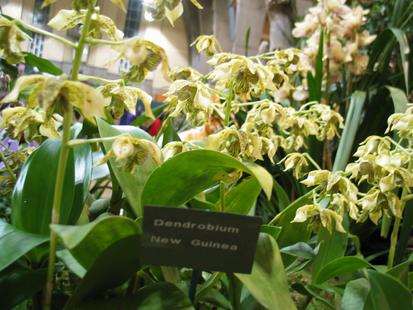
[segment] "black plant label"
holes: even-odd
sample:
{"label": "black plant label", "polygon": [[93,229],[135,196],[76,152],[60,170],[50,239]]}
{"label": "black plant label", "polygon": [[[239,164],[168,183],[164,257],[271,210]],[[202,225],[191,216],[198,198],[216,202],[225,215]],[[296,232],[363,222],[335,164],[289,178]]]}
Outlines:
{"label": "black plant label", "polygon": [[241,273],[250,273],[251,271],[262,218],[228,213],[171,207],[144,206],[143,235],[141,246],[142,256],[142,262],[146,264],[168,266],[187,267],[199,270],[217,271]]}

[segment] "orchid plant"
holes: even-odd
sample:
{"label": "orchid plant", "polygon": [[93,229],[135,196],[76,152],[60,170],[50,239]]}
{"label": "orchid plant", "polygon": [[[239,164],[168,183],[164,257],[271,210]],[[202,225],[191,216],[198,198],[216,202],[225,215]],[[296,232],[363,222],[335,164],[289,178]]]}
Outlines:
{"label": "orchid plant", "polygon": [[[411,200],[412,107],[394,114],[388,120],[388,135],[372,135],[359,145],[353,162],[336,167],[343,144],[355,142],[349,133],[350,113],[345,119],[333,105],[305,99],[306,77],[314,73],[326,92],[340,76],[342,67],[347,67],[355,76],[364,73],[369,59],[365,50],[375,37],[361,28],[368,13],[359,6],[351,8],[342,1],[319,1],[302,23],[298,23],[293,35],[310,38],[303,50],[292,48],[248,57],[224,52],[215,37],[202,34],[191,45],[207,55],[211,70],[204,75],[192,68],[170,68],[167,54],[160,46],[139,37],[123,39],[123,34],[109,17],[102,15],[96,0],[73,0],[71,9],[61,10],[48,22],[51,28],[60,32],[80,26],[80,39],[76,42],[15,19],[0,17],[1,57],[9,66],[24,62],[31,56],[20,47],[29,32],[45,35],[74,49],[73,67],[69,76],[62,73],[28,75],[17,78],[2,100],[1,134],[21,144],[16,150],[0,145],[0,180],[2,188],[11,193],[11,213],[8,221],[0,221],[0,243],[5,250],[0,256],[0,287],[10,298],[0,302],[0,307],[57,308],[76,309],[80,308],[223,309],[302,309],[349,308],[356,303],[363,309],[381,309],[376,301],[379,296],[384,304],[408,309],[412,304],[408,275],[410,258],[401,263],[397,246],[400,231],[405,229],[405,216]],[[144,265],[140,262],[140,243],[144,205],[171,206],[270,217],[261,229],[252,271],[249,275],[207,271],[196,282],[187,268]],[[115,62],[122,59],[131,63],[130,69],[115,80],[79,74],[85,45],[109,45],[117,54]],[[374,265],[365,258],[350,224],[366,223],[369,218],[374,225],[381,224],[383,237],[392,228],[387,268]],[[161,109],[151,109],[152,96],[136,86],[158,67],[170,85]],[[181,0],[144,1],[147,16],[155,20],[167,18],[171,24],[184,13]],[[333,153],[336,141],[340,141],[334,168],[330,169],[315,155],[326,146]],[[144,113],[128,126],[116,125],[124,112],[135,113],[138,99],[143,102]],[[160,130],[154,137],[138,126],[159,117],[163,120]],[[328,62],[324,73],[317,70],[318,55],[324,50],[322,63]],[[125,11],[123,0],[111,0],[113,4]],[[197,8],[203,8],[196,0],[190,0]]]}

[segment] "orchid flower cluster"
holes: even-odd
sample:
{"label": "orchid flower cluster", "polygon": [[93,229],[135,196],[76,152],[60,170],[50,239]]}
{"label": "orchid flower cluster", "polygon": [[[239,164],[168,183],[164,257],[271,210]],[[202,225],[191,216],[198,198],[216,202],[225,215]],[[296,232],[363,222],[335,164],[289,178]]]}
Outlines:
{"label": "orchid flower cluster", "polygon": [[[293,222],[303,222],[308,220],[311,228],[318,229],[321,225],[331,232],[335,224],[335,230],[345,232],[342,223],[343,218],[347,213],[350,218],[358,222],[363,222],[369,219],[376,224],[385,216],[391,218],[401,219],[406,201],[413,198],[410,194],[410,188],[413,187],[412,156],[413,137],[412,133],[413,125],[413,107],[409,106],[405,113],[396,113],[389,117],[388,122],[389,126],[387,132],[392,132],[400,138],[399,143],[389,137],[371,136],[361,143],[354,155],[358,160],[347,165],[345,171],[332,172],[325,170],[316,170],[309,172],[306,178],[302,183],[310,187],[315,187],[312,193],[314,202],[298,209]],[[301,177],[309,165],[306,154],[293,153],[284,158],[285,170],[293,169],[295,177]],[[365,183],[368,189],[366,193],[359,192],[357,185]]]}
{"label": "orchid flower cluster", "polygon": [[[191,126],[198,126],[213,118],[221,119],[220,131],[210,135],[207,140],[207,148],[219,151],[240,159],[250,161],[262,160],[265,154],[272,161],[279,147],[288,152],[297,151],[304,147],[306,138],[310,136],[314,136],[321,141],[333,139],[338,133],[338,129],[343,127],[343,118],[328,106],[314,102],[304,105],[298,110],[290,106],[286,106],[282,104],[294,88],[291,81],[293,75],[309,69],[302,52],[296,49],[288,49],[256,56],[248,57],[227,53],[215,53],[208,62],[213,66],[213,70],[204,76],[192,69],[184,68],[172,72],[171,77],[173,81],[166,95],[166,101],[168,105],[169,117],[184,116]],[[219,44],[209,36],[203,36],[194,42],[199,52],[213,53]],[[247,114],[242,124],[238,124],[235,115],[240,112]],[[271,99],[253,100],[265,93],[269,95]],[[227,117],[230,113],[234,118],[231,126]],[[184,152],[185,148],[181,145],[179,149]]]}
{"label": "orchid flower cluster", "polygon": [[350,72],[354,75],[361,75],[366,69],[368,64],[369,58],[364,48],[374,41],[376,36],[371,34],[366,30],[361,30],[366,21],[366,16],[369,12],[360,6],[350,7],[345,4],[346,0],[318,0],[317,5],[309,9],[309,13],[307,14],[302,22],[297,22],[293,31],[293,36],[297,38],[305,38],[303,51],[311,60],[314,65],[319,48],[320,38],[320,34],[324,32],[324,54],[328,59],[328,69],[329,79],[328,83],[331,84],[339,80],[343,71],[343,66],[347,65]]}

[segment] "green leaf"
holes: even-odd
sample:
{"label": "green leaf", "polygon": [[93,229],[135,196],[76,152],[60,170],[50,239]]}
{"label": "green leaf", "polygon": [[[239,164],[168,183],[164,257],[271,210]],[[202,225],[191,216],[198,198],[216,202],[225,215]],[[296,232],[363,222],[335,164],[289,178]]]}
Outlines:
{"label": "green leaf", "polygon": [[388,86],[385,87],[390,91],[391,98],[392,97],[394,108],[394,113],[404,113],[406,110],[409,102],[406,95],[403,91],[398,88]]}
{"label": "green leaf", "polygon": [[[109,161],[116,178],[136,216],[142,215],[142,210],[141,197],[144,185],[146,182],[150,174],[154,171],[157,165],[154,161],[149,160],[144,163],[144,165],[136,167],[136,168],[133,174],[123,171],[116,166],[114,158]],[[130,126],[111,126],[99,118],[96,118],[99,131],[101,137],[110,137],[117,136],[124,133],[127,133],[136,138],[148,140],[152,142],[155,142],[151,136],[139,128]],[[103,142],[105,151],[108,152],[111,148],[113,142]]]}
{"label": "green leaf", "polygon": [[282,186],[275,180],[273,180],[274,184],[274,189],[278,203],[279,210],[281,211],[283,210],[290,205],[291,202],[288,196],[288,195]]}
{"label": "green leaf", "polygon": [[[256,200],[258,196],[261,191],[261,187],[256,178],[252,177],[244,180],[225,195],[225,207],[224,211],[226,212],[242,214],[248,214],[255,204]],[[216,204],[220,204],[219,200]]]}
{"label": "green leaf", "polygon": [[179,205],[188,201],[196,195],[225,179],[229,173],[237,170],[241,170],[253,176],[257,179],[267,196],[271,196],[272,186],[272,177],[263,167],[250,163],[243,163],[232,157],[212,150],[191,150],[177,155],[165,162],[151,174],[145,186],[142,196],[142,204],[147,205],[158,205],[163,206]]}
{"label": "green leaf", "polygon": [[126,282],[140,267],[140,254],[139,250],[140,246],[140,238],[136,235],[130,235],[128,237],[118,240],[103,251],[97,258],[93,264],[89,269],[67,304],[65,309],[78,309],[79,303],[90,297],[103,292],[108,289],[116,287]]}
{"label": "green leaf", "polygon": [[218,307],[218,309],[232,310],[233,308],[231,304],[227,298],[217,289],[213,288],[211,288],[203,294],[201,298],[199,298],[199,302],[205,303]]}
{"label": "green leaf", "polygon": [[13,265],[0,273],[0,290],[2,298],[0,298],[0,309],[12,309],[25,300],[30,298],[44,287],[46,280],[47,270],[46,268],[33,270],[16,265]]}
{"label": "green leaf", "polygon": [[135,295],[105,300],[93,300],[84,302],[78,305],[75,309],[84,310],[90,309],[91,310],[97,309],[101,310],[126,309],[153,310],[157,309],[162,310],[193,310],[194,308],[187,296],[182,291],[172,284],[163,282],[165,283],[158,283],[146,286],[137,291]]}
{"label": "green leaf", "polygon": [[325,32],[321,31],[320,35],[318,52],[316,58],[315,73],[314,77],[311,72],[308,72],[307,79],[308,79],[309,101],[315,101],[320,102],[322,97],[322,91],[323,71],[323,67],[324,45],[324,33]]}
{"label": "green leaf", "polygon": [[354,256],[344,256],[346,257],[341,257],[334,260],[325,265],[317,274],[316,278],[313,280],[315,284],[320,284],[328,280],[338,276],[364,268],[372,267],[367,261],[361,258]]}
{"label": "green leaf", "polygon": [[413,257],[410,257],[408,260],[389,269],[386,273],[392,276],[397,279],[405,285],[408,286],[409,284],[409,271],[410,267],[413,263]]}
{"label": "green leaf", "polygon": [[68,226],[62,225],[51,225],[51,229],[59,236],[65,246],[82,266],[87,269],[89,269],[103,251],[119,240],[131,236],[135,236],[141,233],[140,229],[137,223],[128,218],[119,216],[108,216],[102,215],[101,217],[90,223],[85,225]]}
{"label": "green leaf", "polygon": [[48,237],[33,234],[24,232],[16,229],[16,228],[2,220],[0,220],[0,250],[1,248],[0,257],[0,271],[4,269],[31,250],[37,246],[44,243],[48,240]]}
{"label": "green leaf", "polygon": [[399,237],[397,244],[395,258],[395,263],[397,263],[401,262],[407,249],[411,234],[413,223],[413,201],[409,200],[408,202],[407,200],[403,213],[403,220],[401,229]]}
{"label": "green leaf", "polygon": [[349,110],[346,116],[345,126],[342,135],[340,139],[339,145],[334,162],[333,172],[334,171],[344,170],[350,158],[356,134],[359,127],[363,109],[364,103],[366,99],[366,93],[363,91],[357,91],[352,94],[351,99]]}
{"label": "green leaf", "polygon": [[282,227],[270,225],[263,224],[265,225],[261,225],[260,230],[260,232],[266,233],[273,237],[276,241],[277,241],[280,234],[282,230]]}
{"label": "green leaf", "polygon": [[296,308],[290,296],[287,280],[278,246],[275,240],[269,235],[264,233],[260,233],[255,256],[252,272],[250,275],[244,274],[235,274],[238,279],[245,285],[258,302],[263,306],[269,309],[283,309],[287,310]]}
{"label": "green leaf", "polygon": [[75,173],[74,180],[75,186],[74,191],[74,197],[73,206],[68,221],[70,223],[74,223],[78,220],[82,210],[85,201],[88,196],[89,192],[89,188],[91,179],[93,166],[92,151],[90,145],[86,144],[74,148],[74,159]]}
{"label": "green leaf", "polygon": [[[150,120],[150,118],[145,115],[142,114],[130,123],[130,125],[137,126],[137,127],[142,125],[143,124],[148,120]],[[168,105],[164,104],[161,104],[163,105],[158,106],[152,110],[152,111],[156,118],[157,117],[161,114],[166,107]]]}
{"label": "green leaf", "polygon": [[303,242],[299,242],[290,246],[284,247],[280,249],[280,252],[286,254],[297,257],[303,257],[301,258],[311,259],[315,256],[315,252],[314,251],[307,243]]}
{"label": "green leaf", "polygon": [[368,270],[368,277],[370,284],[370,292],[368,296],[366,304],[364,308],[366,310],[392,310],[396,309],[403,310],[407,310],[412,309],[412,296],[407,287],[392,277],[388,275],[371,270]]}
{"label": "green leaf", "polygon": [[341,303],[341,309],[346,310],[363,309],[369,293],[370,285],[367,279],[361,278],[348,282],[345,288],[343,296]]}
{"label": "green leaf", "polygon": [[43,73],[47,73],[52,75],[59,76],[63,74],[63,71],[52,63],[52,62],[46,59],[37,56],[31,53],[25,53],[25,64],[35,67],[41,72]]}
{"label": "green leaf", "polygon": [[[31,154],[24,164],[17,179],[12,196],[12,223],[18,229],[32,233],[45,235],[49,233],[49,224],[51,221],[51,215],[58,162],[61,145],[61,141],[56,139],[48,139],[40,147]],[[77,209],[82,209],[83,205],[73,205],[74,199],[74,161],[73,150],[70,150],[66,168],[66,172],[64,182],[64,189],[61,202],[61,208],[60,223],[65,224],[74,224],[78,218],[74,219],[74,214],[81,214]]]}
{"label": "green leaf", "polygon": [[291,223],[295,217],[297,209],[311,202],[311,196],[312,192],[310,192],[305,195],[299,198],[292,202],[289,206],[279,213],[271,223],[283,228],[277,240],[281,248],[302,241],[307,241],[311,234],[307,227],[306,223]]}
{"label": "green leaf", "polygon": [[344,256],[348,240],[347,234],[340,233],[334,230],[331,234],[326,228],[321,228],[318,237],[318,241],[321,243],[319,251],[314,259],[312,267],[312,274],[313,280],[318,279],[318,273],[328,264],[336,259]]}
{"label": "green leaf", "polygon": [[60,258],[69,269],[80,278],[83,278],[87,271],[83,266],[79,264],[79,263],[70,252],[69,250],[65,249],[56,252],[56,256]]}
{"label": "green leaf", "polygon": [[403,30],[396,28],[390,28],[390,30],[394,35],[399,45],[400,51],[401,60],[401,64],[404,76],[406,91],[408,93],[410,89],[409,84],[409,59],[407,58],[410,53],[410,48],[408,39],[406,34]]}
{"label": "green leaf", "polygon": [[164,147],[167,143],[175,141],[181,141],[173,125],[171,118],[168,118],[166,121],[165,127],[163,131],[162,147]]}

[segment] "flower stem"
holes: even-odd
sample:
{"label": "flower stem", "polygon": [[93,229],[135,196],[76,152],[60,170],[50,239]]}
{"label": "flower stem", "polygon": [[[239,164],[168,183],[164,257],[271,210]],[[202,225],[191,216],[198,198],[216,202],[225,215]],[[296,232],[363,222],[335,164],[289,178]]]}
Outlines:
{"label": "flower stem", "polygon": [[321,168],[313,158],[307,153],[303,153],[303,154],[310,162],[317,170],[322,170]]}
{"label": "flower stem", "polygon": [[73,48],[77,48],[77,44],[71,41],[60,36],[29,24],[19,19],[14,20],[24,28],[28,30],[36,33],[42,35],[49,37],[66,45]]}
{"label": "flower stem", "polygon": [[[72,123],[73,111],[69,102],[64,102],[63,129],[62,143],[59,158],[56,179],[56,183],[54,191],[52,214],[52,220],[51,224],[59,224],[62,195],[63,194],[64,180],[69,153],[70,149],[67,144],[70,139],[70,131]],[[93,0],[89,4],[85,18],[79,41],[76,47],[71,74],[71,80],[77,80],[79,73],[82,60],[82,56],[87,36],[91,23],[91,19],[97,0]],[[57,237],[56,233],[52,230],[50,232],[50,243],[47,278],[43,306],[43,310],[49,310],[51,306],[53,290],[54,274],[56,257]]]}
{"label": "flower stem", "polygon": [[86,40],[87,43],[92,44],[112,45],[121,45],[125,44],[126,41],[125,40],[121,40],[115,41],[111,40],[95,39],[90,38]]}
{"label": "flower stem", "polygon": [[[398,236],[401,222],[401,218],[395,216],[395,220],[390,240],[390,247],[387,264],[387,269],[389,269],[393,267],[396,249],[397,244],[398,240]],[[403,214],[404,208],[406,204],[406,200],[404,199],[409,193],[409,188],[405,186],[403,189],[401,196],[401,214]],[[410,159],[408,169],[410,172],[413,167],[413,160],[411,157]]]}
{"label": "flower stem", "polygon": [[1,150],[0,148],[0,158],[3,162],[6,169],[14,181],[16,180],[16,176],[10,166],[7,162],[7,160],[4,154]]}
{"label": "flower stem", "polygon": [[[63,132],[62,143],[60,152],[56,179],[56,183],[54,191],[53,202],[52,217],[51,224],[58,224],[60,219],[61,202],[64,183],[64,178],[66,170],[66,166],[70,149],[66,145],[70,138],[70,131],[72,120],[72,109],[66,102],[63,124]],[[50,232],[50,243],[47,278],[44,300],[43,309],[46,310],[50,309],[52,297],[55,263],[56,258],[55,255],[57,243],[57,235],[52,229]]]}
{"label": "flower stem", "polygon": [[387,264],[387,269],[391,269],[393,266],[395,254],[396,247],[398,239],[398,234],[400,226],[401,220],[400,218],[395,218],[395,222],[393,228],[390,241],[390,247]]}

